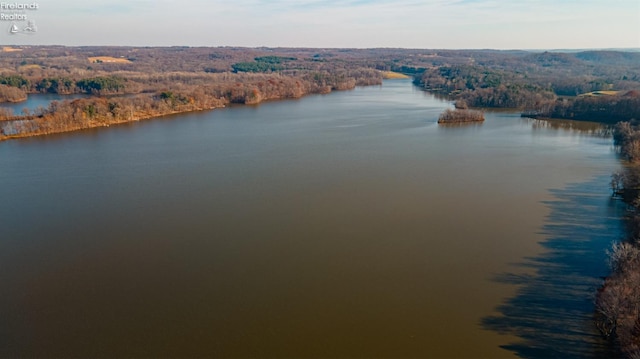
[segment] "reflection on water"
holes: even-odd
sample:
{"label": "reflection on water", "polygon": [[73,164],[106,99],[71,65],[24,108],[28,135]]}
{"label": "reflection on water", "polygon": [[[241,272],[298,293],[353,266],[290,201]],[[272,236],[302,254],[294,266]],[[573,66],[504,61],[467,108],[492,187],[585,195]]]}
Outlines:
{"label": "reflection on water", "polygon": [[522,118],[522,121],[531,125],[534,130],[546,129],[563,130],[586,135],[606,138],[611,137],[613,133],[613,129],[612,127],[593,122],[581,121],[575,121],[556,119],[540,119]]}
{"label": "reflection on water", "polygon": [[440,123],[438,124],[440,128],[445,129],[450,128],[471,127],[478,127],[482,126],[483,122],[460,122],[456,123]]}
{"label": "reflection on water", "polygon": [[[590,292],[606,269],[602,256],[610,238],[599,238],[599,226],[586,233],[580,226],[609,207],[600,195],[608,191],[606,176],[617,166],[610,139],[587,132],[533,126],[520,120],[519,113],[488,112],[484,124],[451,128],[437,125],[437,117],[450,105],[412,87],[409,81],[398,80],[380,86],[280,102],[180,115],[101,129],[0,143],[0,289],[0,357],[158,357],[418,357],[422,358],[513,357],[524,351],[514,345],[525,339],[528,347],[567,347],[548,332],[565,309],[584,317]],[[571,341],[573,352],[595,352],[589,334],[575,327]],[[511,273],[510,279],[531,275],[524,284],[494,280],[499,273]],[[579,263],[555,247],[559,244],[585,254]],[[547,191],[597,178],[578,191]],[[491,316],[502,302],[504,319],[481,321]],[[539,296],[523,296],[517,288],[530,288]],[[577,230],[577,242],[561,242]],[[569,287],[577,296],[567,297]],[[546,277],[545,270],[558,272]]]}
{"label": "reflection on water", "polygon": [[501,333],[515,335],[520,339],[503,347],[514,352],[522,358],[615,358],[615,351],[602,340],[593,322],[593,302],[596,289],[602,284],[602,278],[608,274],[602,264],[607,260],[604,251],[612,242],[620,240],[623,206],[612,198],[602,186],[608,179],[608,175],[588,182],[572,184],[561,190],[552,190],[554,199],[544,203],[551,209],[543,229],[546,240],[541,244],[546,250],[539,255],[529,258],[521,264],[534,272],[530,275],[505,273],[495,279],[500,282],[520,285],[517,295],[509,299],[499,307],[499,316],[485,317],[482,322],[484,327]]}
{"label": "reflection on water", "polygon": [[29,94],[27,100],[22,102],[14,103],[0,103],[0,107],[8,108],[12,110],[14,114],[18,115],[22,115],[24,110],[26,109],[32,112],[39,108],[47,108],[52,101],[56,101],[73,100],[73,99],[87,97],[87,95],[81,94],[64,95],[52,94]]}

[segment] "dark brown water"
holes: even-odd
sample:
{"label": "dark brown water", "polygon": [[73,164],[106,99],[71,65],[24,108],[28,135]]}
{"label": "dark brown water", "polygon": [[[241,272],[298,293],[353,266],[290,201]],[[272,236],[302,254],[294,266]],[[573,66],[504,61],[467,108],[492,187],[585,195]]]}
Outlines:
{"label": "dark brown water", "polygon": [[[569,355],[598,357],[600,344],[589,327],[590,294],[606,271],[603,251],[620,233],[618,218],[608,197],[608,176],[617,166],[610,139],[595,124],[554,123],[523,119],[512,113],[489,113],[481,126],[445,127],[436,125],[437,115],[448,105],[414,89],[408,81],[396,80],[383,85],[301,99],[178,116],[92,131],[0,143],[0,356],[28,356],[335,357],[546,357],[552,349]],[[558,313],[565,313],[573,325],[569,335],[557,326]],[[569,283],[580,287],[571,296],[577,303],[564,301]]]}

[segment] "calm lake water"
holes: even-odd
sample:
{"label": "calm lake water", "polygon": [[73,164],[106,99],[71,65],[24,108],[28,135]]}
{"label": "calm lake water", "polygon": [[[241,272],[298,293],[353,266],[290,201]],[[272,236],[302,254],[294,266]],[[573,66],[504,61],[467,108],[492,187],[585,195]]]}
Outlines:
{"label": "calm lake water", "polygon": [[606,350],[591,326],[592,295],[607,271],[604,250],[621,235],[619,207],[609,199],[608,177],[618,166],[610,137],[596,124],[521,119],[517,113],[488,113],[484,124],[446,127],[435,124],[440,111],[450,105],[415,89],[408,80],[392,80],[378,86],[265,104],[181,115],[90,131],[0,142],[0,357],[30,356],[83,357],[119,356],[294,357],[606,357]]}
{"label": "calm lake water", "polygon": [[22,112],[25,108],[32,112],[40,107],[47,108],[52,101],[59,101],[70,100],[78,98],[87,97],[87,95],[79,94],[66,95],[50,94],[29,94],[28,99],[22,102],[14,103],[0,103],[0,107],[8,108],[12,110],[14,114],[18,115],[24,113]]}

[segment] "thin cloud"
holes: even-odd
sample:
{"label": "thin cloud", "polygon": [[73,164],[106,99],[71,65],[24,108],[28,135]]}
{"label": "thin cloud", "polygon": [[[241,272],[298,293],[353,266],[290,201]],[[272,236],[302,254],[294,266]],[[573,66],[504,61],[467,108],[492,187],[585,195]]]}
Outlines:
{"label": "thin cloud", "polygon": [[[508,1],[504,0],[245,0],[232,1],[212,0],[94,0],[90,2],[77,0],[59,0],[54,4],[42,3],[37,15],[42,32],[22,41],[76,45],[119,45],[262,46],[461,48],[564,48],[587,47],[640,47],[640,27],[639,23],[640,3],[636,0],[619,0],[615,2],[588,0],[575,1],[539,0]],[[606,31],[594,31],[599,25],[606,26]],[[622,32],[626,36],[615,36]]]}

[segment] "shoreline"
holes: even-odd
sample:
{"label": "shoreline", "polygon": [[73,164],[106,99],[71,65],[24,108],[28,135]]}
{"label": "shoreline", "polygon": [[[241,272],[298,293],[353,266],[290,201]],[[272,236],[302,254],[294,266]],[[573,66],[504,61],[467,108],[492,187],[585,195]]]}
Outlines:
{"label": "shoreline", "polygon": [[[7,124],[22,121],[33,121],[43,118],[43,116],[17,116],[16,118],[0,121],[0,142],[10,140],[51,135],[56,134],[73,132],[88,129],[92,129],[148,120],[174,115],[184,114],[193,112],[210,111],[221,108],[225,108],[231,105],[244,106],[256,106],[262,103],[274,101],[283,101],[295,99],[311,95],[324,95],[329,94],[334,91],[348,91],[360,86],[375,86],[373,85],[354,85],[353,87],[340,89],[332,89],[328,91],[305,93],[298,97],[261,98],[257,101],[253,100],[249,102],[239,103],[235,103],[225,99],[215,99],[217,103],[208,107],[187,108],[152,114],[139,112],[135,114],[129,119],[104,118],[83,122],[81,126],[72,126],[68,128],[52,131],[47,131],[35,133],[5,134]],[[107,98],[102,96],[98,97],[89,97],[83,100],[92,100],[97,101]],[[73,100],[63,100],[66,101],[75,101]],[[55,116],[55,113],[49,115]],[[374,84],[378,86],[382,84]],[[44,119],[47,121],[52,119]]]}
{"label": "shoreline", "polygon": [[[220,108],[224,108],[227,106],[217,106],[217,107],[170,112],[157,115],[142,116],[127,120],[117,120],[109,123],[93,124],[88,126],[57,131],[32,134],[10,135],[1,135],[0,142],[7,140],[19,139],[44,136],[58,134],[67,133],[91,129],[121,125],[129,123],[138,122],[168,116],[194,112],[211,111]],[[20,118],[15,120],[8,120],[11,121],[20,121]]]}
{"label": "shoreline", "polygon": [[627,206],[625,215],[621,220],[626,224],[624,237],[614,243],[607,252],[610,267],[610,271],[597,291],[595,305],[594,322],[603,337],[618,346],[623,356],[629,358],[637,358],[640,354],[640,334],[637,329],[640,318],[638,311],[638,298],[640,298],[640,280],[637,274],[640,269],[640,205],[638,201],[640,183],[639,168],[640,158],[638,134],[640,130],[633,122],[621,122],[616,125],[614,132],[614,145],[618,148],[623,166],[621,170],[612,174],[611,186],[612,198],[619,200]]}
{"label": "shoreline", "polygon": [[17,100],[7,100],[0,102],[0,106],[2,106],[4,104],[15,104],[27,101],[28,99],[28,95],[27,97],[21,98]]}

